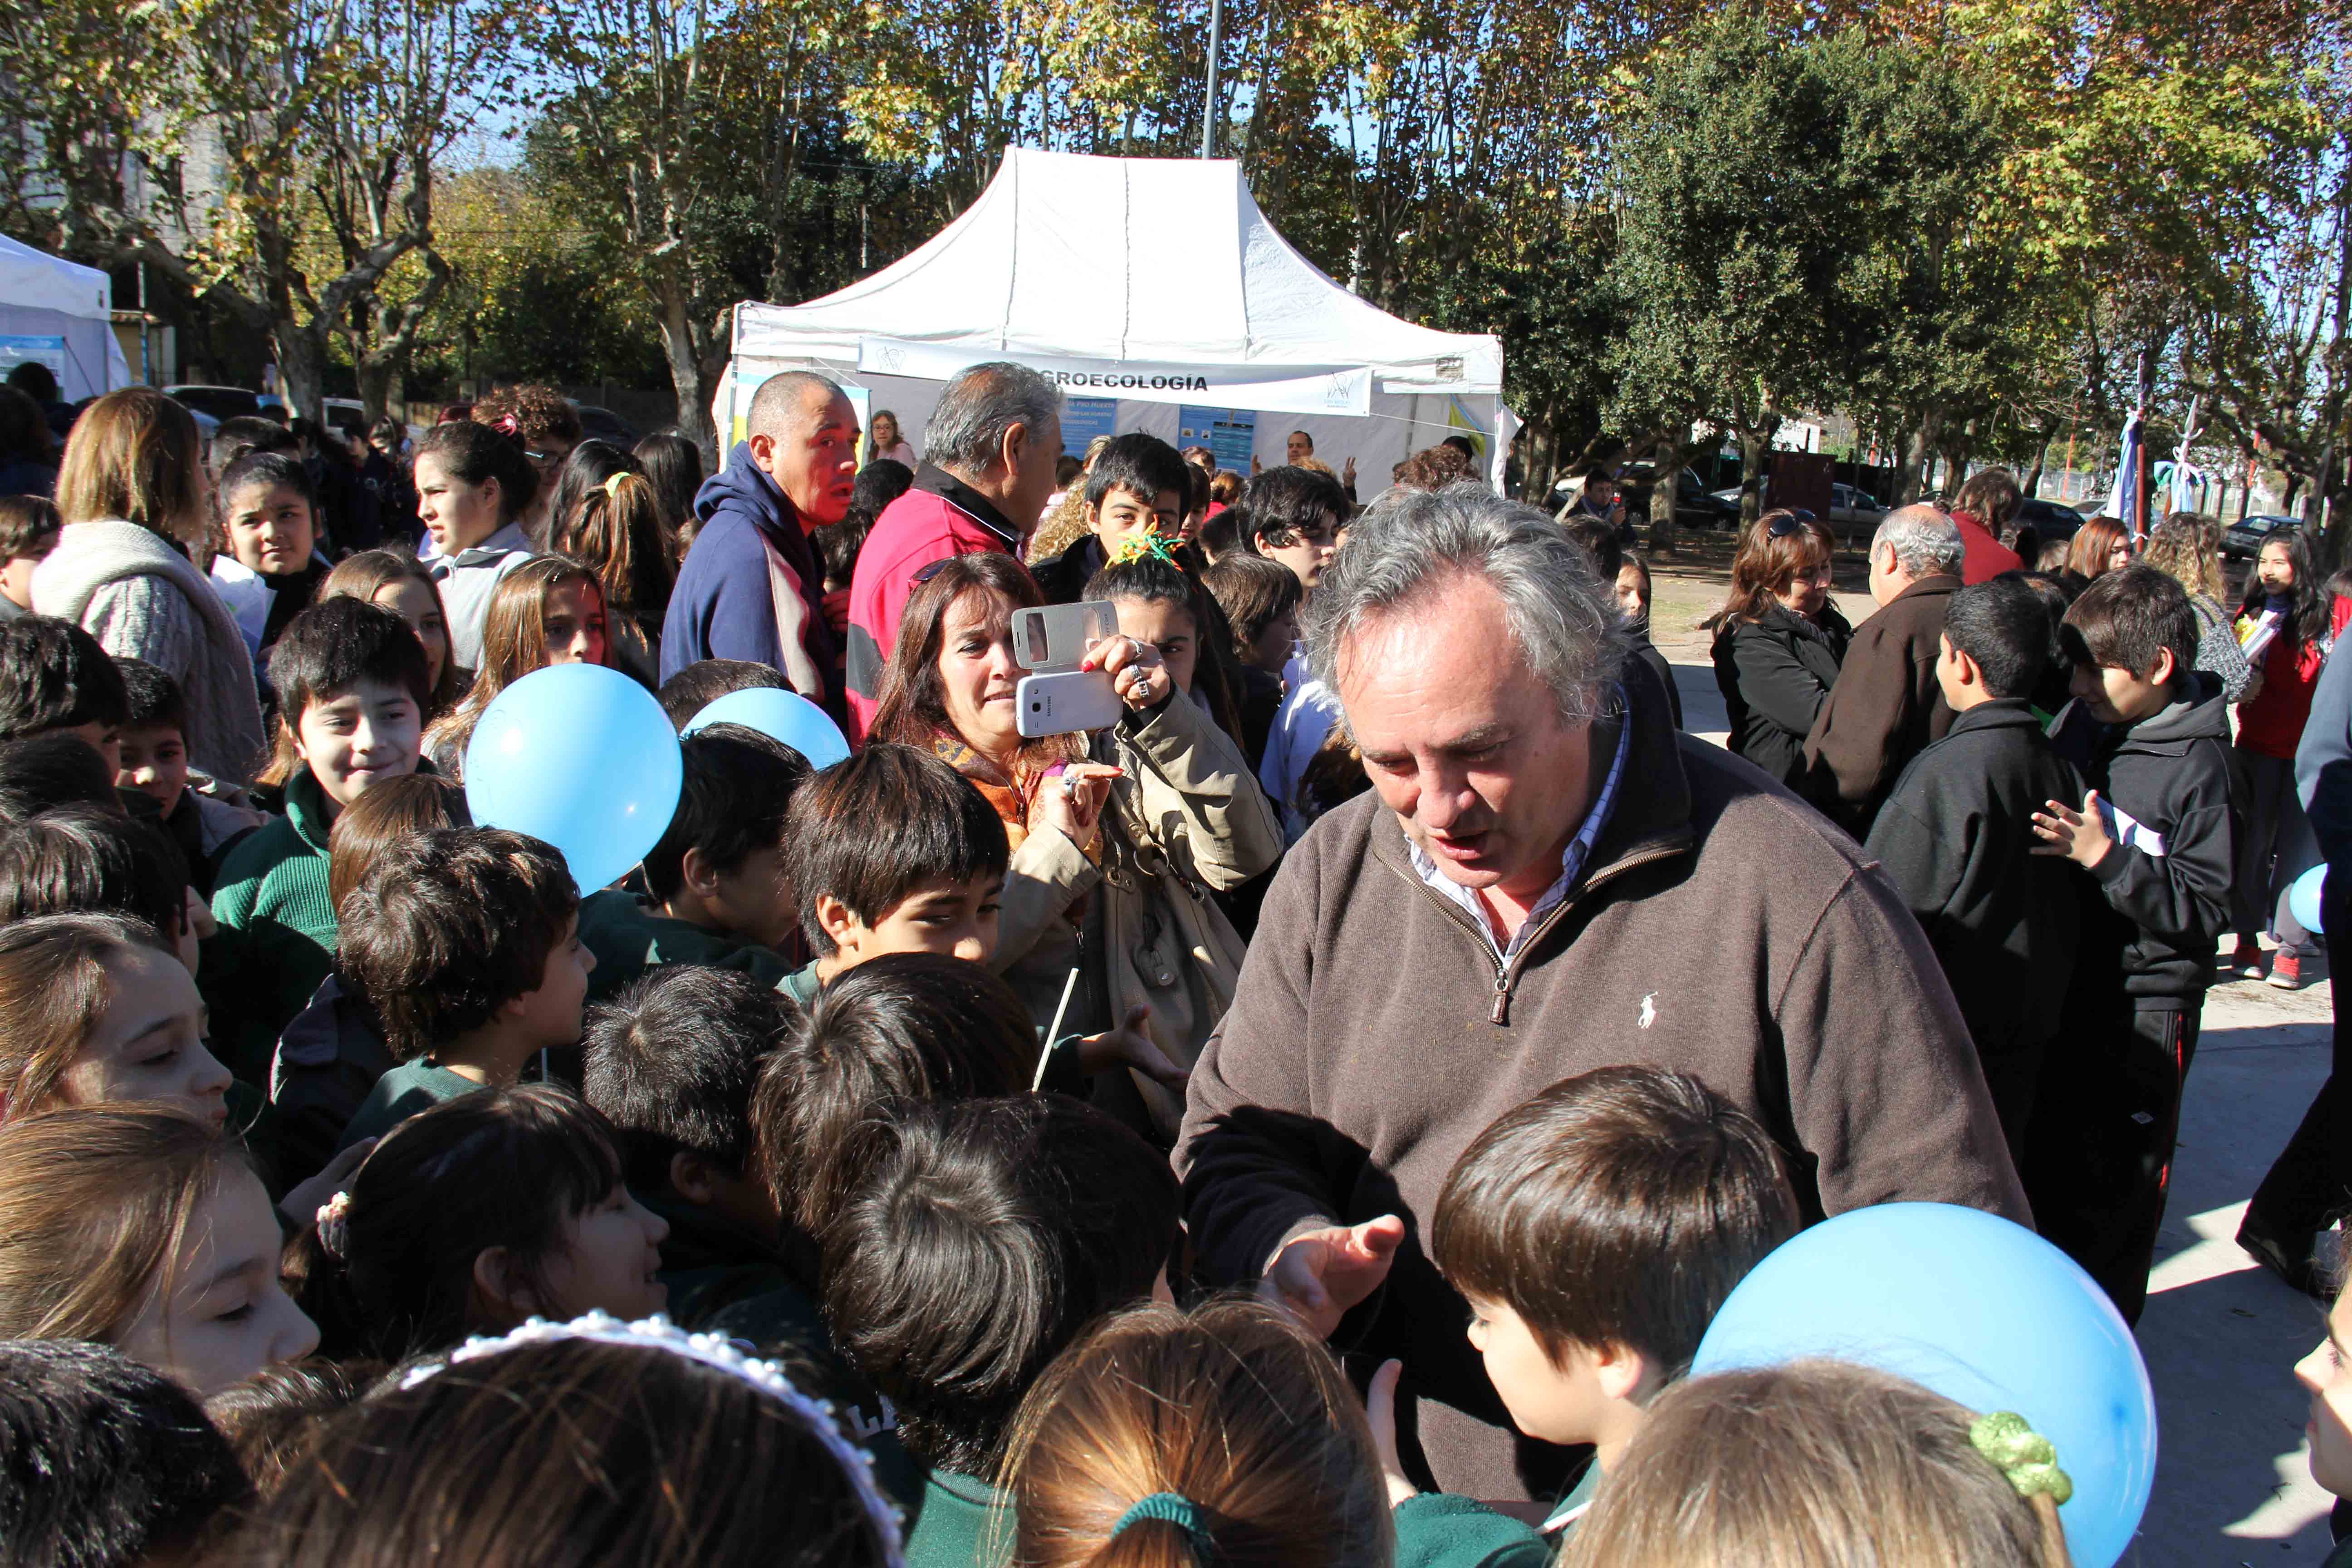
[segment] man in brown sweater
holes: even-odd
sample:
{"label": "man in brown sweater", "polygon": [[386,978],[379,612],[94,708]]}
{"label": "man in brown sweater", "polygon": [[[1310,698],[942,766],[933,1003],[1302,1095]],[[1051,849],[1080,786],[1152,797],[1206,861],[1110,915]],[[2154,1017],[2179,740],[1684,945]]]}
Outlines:
{"label": "man in brown sweater", "polygon": [[1748,764],[1674,731],[1654,674],[1623,659],[1619,625],[1584,553],[1537,512],[1459,486],[1388,501],[1360,521],[1312,606],[1317,671],[1337,689],[1375,790],[1328,816],[1290,854],[1273,886],[1232,1008],[1196,1068],[1175,1164],[1185,1184],[1190,1233],[1207,1277],[1277,1296],[1342,1348],[1407,1363],[1400,1423],[1409,1460],[1448,1490],[1493,1499],[1549,1497],[1563,1480],[1569,1454],[1517,1436],[1464,1332],[1468,1310],[1423,1254],[1423,1234],[1446,1173],[1471,1139],[1502,1113],[1561,1079],[1599,1066],[1643,1061],[1696,1075],[1771,1130],[1811,1215],[1909,1198],[1969,1205],[2027,1221],[2028,1210],[1956,1005],[1919,927],[1855,845]]}
{"label": "man in brown sweater", "polygon": [[1866,837],[1878,810],[1912,758],[1948,732],[1956,716],[1943,697],[1935,673],[1948,601],[1961,586],[1965,546],[1958,525],[1931,505],[1899,508],[1882,521],[1871,544],[1869,587],[1878,610],[1858,627],[1805,745],[1806,794],[1858,839]]}

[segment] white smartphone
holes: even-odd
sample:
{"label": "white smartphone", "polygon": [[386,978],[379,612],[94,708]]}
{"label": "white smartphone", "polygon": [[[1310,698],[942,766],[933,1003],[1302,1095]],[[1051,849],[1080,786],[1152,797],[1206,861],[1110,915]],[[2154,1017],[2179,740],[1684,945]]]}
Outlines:
{"label": "white smartphone", "polygon": [[1015,655],[1024,668],[1038,674],[1075,669],[1094,646],[1119,634],[1115,605],[1109,601],[1086,601],[1015,611],[1010,627]]}
{"label": "white smartphone", "polygon": [[1113,687],[1110,675],[1103,670],[1083,671],[1071,670],[1026,677],[1019,682],[1016,692],[1018,734],[1025,738],[1100,730],[1118,723],[1124,708]]}

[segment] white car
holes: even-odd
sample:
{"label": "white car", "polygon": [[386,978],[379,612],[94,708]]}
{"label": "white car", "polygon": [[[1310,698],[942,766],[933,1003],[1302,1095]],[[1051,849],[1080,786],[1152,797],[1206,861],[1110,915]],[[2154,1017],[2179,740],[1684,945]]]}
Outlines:
{"label": "white car", "polygon": [[1857,527],[1876,525],[1885,516],[1885,509],[1866,492],[1844,484],[1833,484],[1832,519],[1832,523]]}

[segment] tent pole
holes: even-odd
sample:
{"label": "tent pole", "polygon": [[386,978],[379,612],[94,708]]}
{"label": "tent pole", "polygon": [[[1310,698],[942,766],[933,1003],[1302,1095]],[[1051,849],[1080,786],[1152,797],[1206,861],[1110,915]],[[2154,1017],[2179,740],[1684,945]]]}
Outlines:
{"label": "tent pole", "polygon": [[1219,111],[1217,78],[1221,43],[1222,0],[1211,0],[1211,14],[1206,61],[1206,87],[1200,156],[1203,159],[1215,158],[1215,132]]}

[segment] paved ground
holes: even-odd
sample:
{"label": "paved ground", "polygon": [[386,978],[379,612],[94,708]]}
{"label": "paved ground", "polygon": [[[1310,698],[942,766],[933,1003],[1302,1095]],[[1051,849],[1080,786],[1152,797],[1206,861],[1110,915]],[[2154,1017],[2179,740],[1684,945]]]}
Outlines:
{"label": "paved ground", "polygon": [[[2156,1487],[2138,1542],[2124,1561],[2134,1568],[2279,1568],[2322,1562],[2328,1550],[2328,1498],[2308,1477],[2303,1434],[2308,1405],[2290,1370],[2325,1333],[2323,1309],[2258,1268],[2231,1240],[2247,1200],[2327,1074],[2333,989],[2324,978],[2292,994],[2252,981],[2218,987],[2209,1002],[2187,1092],[2172,1193],[2139,1337],[2158,1399],[2161,1448]],[[1658,640],[1673,658],[1688,728],[1720,742],[1726,721],[1704,646],[1683,616],[1678,626],[1660,620]],[[1843,609],[1856,623],[1871,609],[1867,596],[1840,595]]]}

